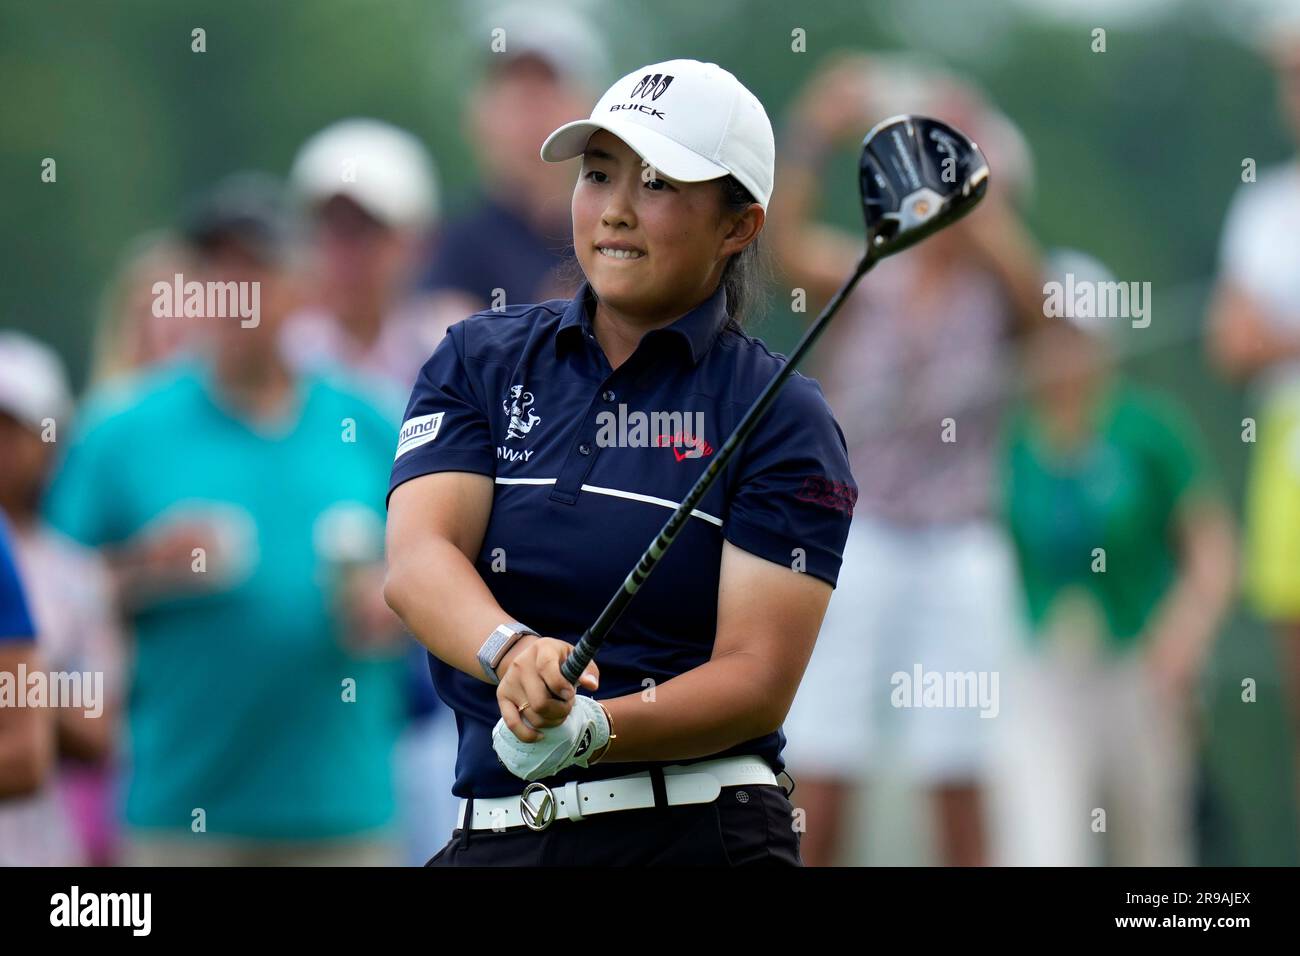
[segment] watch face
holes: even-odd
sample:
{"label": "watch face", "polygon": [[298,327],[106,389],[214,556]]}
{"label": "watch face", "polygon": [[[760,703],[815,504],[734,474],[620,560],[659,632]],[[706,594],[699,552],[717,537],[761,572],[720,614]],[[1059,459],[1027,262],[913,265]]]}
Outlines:
{"label": "watch face", "polygon": [[480,650],[478,656],[480,662],[494,684],[499,683],[495,670],[508,651],[522,635],[537,633],[517,623],[499,625],[489,637]]}
{"label": "watch face", "polygon": [[494,632],[492,655],[494,666],[498,664],[517,638],[518,632],[509,626],[503,625]]}

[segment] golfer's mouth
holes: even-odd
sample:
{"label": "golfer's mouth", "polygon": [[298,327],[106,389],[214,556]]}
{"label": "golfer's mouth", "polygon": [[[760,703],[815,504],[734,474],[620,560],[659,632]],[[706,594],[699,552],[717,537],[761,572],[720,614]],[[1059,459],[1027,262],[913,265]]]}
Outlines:
{"label": "golfer's mouth", "polygon": [[621,243],[610,243],[606,244],[598,244],[595,249],[603,257],[616,260],[633,260],[645,257],[645,252],[629,244]]}

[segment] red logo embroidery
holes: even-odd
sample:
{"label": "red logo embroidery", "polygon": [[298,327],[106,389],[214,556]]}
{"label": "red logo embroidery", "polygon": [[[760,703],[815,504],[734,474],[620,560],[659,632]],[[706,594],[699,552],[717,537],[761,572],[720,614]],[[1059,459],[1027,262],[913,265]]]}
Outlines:
{"label": "red logo embroidery", "polygon": [[677,461],[698,458],[710,455],[714,452],[714,448],[703,437],[697,437],[685,432],[677,432],[670,437],[663,435],[658,436],[657,444],[661,447],[671,446]]}
{"label": "red logo embroidery", "polygon": [[803,485],[795,495],[796,499],[812,502],[821,506],[844,512],[847,515],[852,516],[858,495],[857,489],[847,483],[830,480],[822,477],[812,476],[805,478]]}

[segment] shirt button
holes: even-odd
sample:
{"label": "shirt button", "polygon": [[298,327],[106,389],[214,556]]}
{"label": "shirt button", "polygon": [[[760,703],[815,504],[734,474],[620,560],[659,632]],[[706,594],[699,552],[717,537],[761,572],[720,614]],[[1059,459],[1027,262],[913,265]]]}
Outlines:
{"label": "shirt button", "polygon": [[605,390],[602,394],[603,401],[608,402],[613,402],[615,399],[615,393],[611,390]]}
{"label": "shirt button", "polygon": [[583,443],[579,445],[578,450],[581,455],[587,456],[591,454],[591,447],[588,443]]}

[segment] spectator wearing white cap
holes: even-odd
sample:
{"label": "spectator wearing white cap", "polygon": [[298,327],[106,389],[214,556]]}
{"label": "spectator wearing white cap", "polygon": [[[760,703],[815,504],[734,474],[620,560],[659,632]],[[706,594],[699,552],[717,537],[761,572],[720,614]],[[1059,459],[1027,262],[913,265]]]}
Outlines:
{"label": "spectator wearing white cap", "polygon": [[[395,419],[423,358],[435,347],[444,329],[431,318],[427,302],[411,296],[414,279],[439,211],[439,188],[434,163],[423,145],[413,134],[378,120],[357,118],[340,121],[315,134],[299,150],[289,181],[309,223],[311,305],[288,319],[281,339],[288,359],[299,366],[333,364],[367,381]],[[396,768],[400,836],[407,862],[422,863],[437,848],[456,811],[448,795],[455,757],[455,732],[452,717],[433,692],[424,655],[412,641],[408,687],[410,721],[397,745]]]}
{"label": "spectator wearing white cap", "polygon": [[[112,783],[107,761],[117,736],[123,648],[107,572],[98,554],[47,526],[37,510],[60,436],[69,434],[73,405],[64,368],[52,350],[26,335],[10,331],[0,335],[0,461],[0,507],[11,523],[16,558],[38,633],[43,665],[53,672],[92,675],[83,690],[83,707],[58,707],[52,711],[60,761],[58,769],[34,795],[0,803],[0,865],[73,865],[111,862],[113,836]],[[94,681],[99,681],[97,702],[84,695],[95,691]]]}
{"label": "spectator wearing white cap", "polygon": [[589,23],[570,9],[550,3],[514,4],[483,16],[480,26],[485,50],[480,78],[468,96],[463,121],[464,136],[472,146],[483,177],[482,194],[446,224],[423,284],[430,293],[439,328],[482,309],[571,296],[578,279],[564,266],[573,260],[570,203],[572,183],[567,170],[539,160],[536,145],[571,116],[586,114],[598,90],[607,82],[604,43]]}
{"label": "spectator wearing white cap", "polygon": [[308,221],[311,272],[307,307],[287,319],[281,337],[287,360],[300,368],[330,363],[348,368],[394,394],[408,389],[420,360],[438,340],[425,315],[408,296],[438,214],[439,190],[434,163],[422,143],[411,133],[375,119],[353,118],[340,121],[313,135],[299,150],[290,174],[290,186]]}

